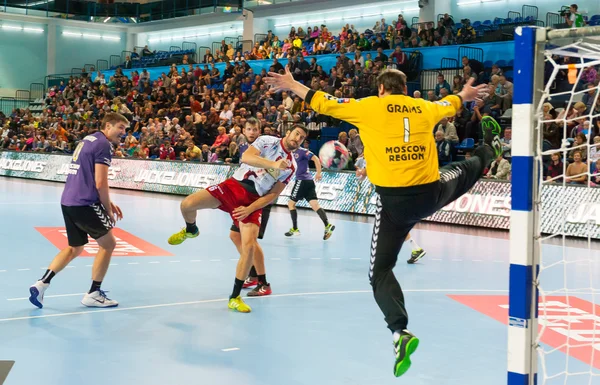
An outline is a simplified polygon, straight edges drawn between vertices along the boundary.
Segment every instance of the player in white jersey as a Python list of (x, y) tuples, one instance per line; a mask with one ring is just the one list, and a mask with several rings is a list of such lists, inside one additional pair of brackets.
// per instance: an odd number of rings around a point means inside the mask
[[(404, 241), (410, 243), (412, 248), (411, 257), (406, 263), (413, 264), (425, 256), (426, 252), (419, 246), (409, 233), (406, 237)], [(362, 181), (367, 177), (366, 162), (365, 158), (358, 158), (355, 164), (356, 170), (356, 176)]]
[(243, 302), (240, 295), (242, 287), (253, 263), (259, 273), (264, 271), (264, 259), (254, 258), (261, 218), (261, 209), (276, 199), (296, 172), (296, 164), (292, 154), (304, 141), (308, 133), (306, 128), (300, 124), (295, 124), (282, 140), (272, 136), (261, 136), (243, 153), (241, 160), (241, 164), (232, 177), (217, 185), (210, 186), (205, 190), (201, 190), (185, 198), (181, 204), (181, 211), (187, 227), (172, 235), (167, 242), (172, 245), (179, 245), (188, 238), (195, 238), (200, 234), (196, 222), (197, 211), (205, 209), (219, 209), (230, 214), (241, 235), (241, 253), (237, 266), (234, 287), (229, 302), (229, 308), (244, 313), (250, 312), (251, 308)]

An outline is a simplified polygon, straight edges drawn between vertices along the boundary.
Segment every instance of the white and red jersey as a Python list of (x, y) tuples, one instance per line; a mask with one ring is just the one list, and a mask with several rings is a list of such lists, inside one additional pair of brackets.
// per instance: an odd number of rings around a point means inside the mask
[(285, 149), (281, 139), (272, 136), (264, 135), (256, 139), (252, 144), (253, 147), (260, 151), (260, 156), (264, 158), (275, 162), (285, 158), (291, 166), (284, 170), (274, 169), (266, 169), (254, 167), (241, 163), (239, 168), (235, 172), (233, 176), (237, 181), (248, 180), (252, 181), (258, 194), (262, 196), (269, 192), (273, 186), (277, 181), (287, 184), (296, 172), (297, 165), (292, 154)]

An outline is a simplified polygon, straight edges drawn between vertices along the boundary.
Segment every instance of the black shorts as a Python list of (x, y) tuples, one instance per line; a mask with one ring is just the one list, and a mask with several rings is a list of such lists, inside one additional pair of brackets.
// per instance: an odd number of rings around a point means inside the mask
[(88, 206), (67, 206), (61, 205), (66, 229), (69, 246), (74, 247), (82, 246), (88, 243), (88, 235), (94, 239), (100, 238), (108, 233), (113, 227), (113, 222), (103, 206), (100, 203)]
[[(269, 219), (272, 206), (273, 205), (268, 205), (262, 208), (261, 221), (259, 229), (258, 239), (263, 239), (267, 224)], [(230, 230), (236, 232), (240, 232), (239, 228), (234, 224), (233, 223), (230, 229)]]
[(305, 198), (308, 203), (313, 200), (317, 200), (316, 187), (314, 180), (296, 180), (295, 184), (294, 184), (290, 198), (293, 202), (297, 202)]

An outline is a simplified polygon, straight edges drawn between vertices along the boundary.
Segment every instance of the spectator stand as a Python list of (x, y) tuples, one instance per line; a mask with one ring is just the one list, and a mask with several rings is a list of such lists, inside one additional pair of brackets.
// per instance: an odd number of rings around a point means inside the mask
[(60, 85), (61, 82), (67, 83), (71, 75), (69, 74), (52, 74), (54, 75), (49, 75), (45, 77), (44, 81), (46, 88), (47, 89), (56, 86)]
[(211, 46), (211, 52), (215, 58), (215, 60), (220, 56), (216, 54), (219, 53), (221, 49), (221, 42), (213, 42)]
[(42, 83), (31, 83), (29, 93), (29, 103), (28, 107), (34, 117), (35, 116), (40, 114), (43, 112), (45, 104), (45, 91), (46, 89)]
[(123, 63), (121, 59), (121, 56), (117, 55), (110, 55), (109, 60), (109, 68), (114, 69), (115, 69), (118, 67)]
[(107, 70), (109, 67), (109, 62), (106, 60), (99, 59), (96, 63), (96, 69), (100, 71)]
[(198, 62), (199, 58), (197, 54), (198, 50), (197, 43), (193, 42), (184, 41), (181, 46), (181, 50), (187, 53), (182, 53), (182, 57), (184, 55), (188, 55), (188, 58), (193, 60), (194, 62)]
[(85, 72), (89, 74), (90, 73), (94, 72), (96, 70), (96, 66), (92, 64), (84, 64), (84, 68), (83, 68)]
[(523, 17), (525, 21), (532, 20), (538, 20), (538, 17), (539, 9), (537, 6), (527, 5), (523, 5), (522, 8), (522, 17)]
[(261, 46), (267, 38), (269, 36), (266, 34), (255, 34), (254, 37), (254, 42), (258, 42)]

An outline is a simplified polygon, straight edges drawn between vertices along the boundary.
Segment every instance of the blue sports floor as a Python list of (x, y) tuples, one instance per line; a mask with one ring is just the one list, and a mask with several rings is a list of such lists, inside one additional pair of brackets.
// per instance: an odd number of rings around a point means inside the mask
[[(103, 287), (121, 305), (114, 309), (88, 309), (79, 304), (83, 293), (89, 289), (92, 257), (80, 257), (54, 279), (46, 295), (44, 309), (35, 309), (27, 300), (29, 286), (39, 279), (58, 249), (34, 227), (63, 227), (59, 202), (63, 185), (4, 178), (0, 178), (0, 359), (17, 361), (5, 384), (86, 385), (124, 384), (311, 385), (378, 385), (397, 384), (426, 385), (506, 385), (507, 327), (501, 322), (456, 300), (448, 295), (468, 296), (473, 299), (508, 295), (508, 241), (505, 233), (474, 234), (474, 230), (434, 225), (421, 225), (412, 235), (428, 253), (420, 263), (408, 266), (409, 248), (403, 248), (395, 271), (404, 289), (411, 322), (408, 328), (422, 340), (413, 358), (413, 366), (403, 378), (393, 377), (393, 341), (368, 285), (369, 245), (372, 225), (363, 218), (355, 220), (349, 216), (329, 215), (337, 229), (330, 240), (322, 242), (322, 223), (313, 211), (299, 211), (300, 237), (289, 239), (282, 234), (292, 225), (286, 208), (273, 211), (262, 245), (266, 254), (267, 276), (274, 290), (271, 296), (248, 300), (254, 311), (249, 314), (235, 313), (227, 309), (227, 298), (232, 288), (237, 257), (235, 249), (228, 239), (230, 220), (223, 211), (204, 211), (197, 218), (202, 235), (179, 246), (169, 246), (165, 240), (183, 224), (178, 207), (182, 197), (112, 190), (113, 200), (123, 209), (124, 219), (118, 227), (174, 255), (168, 256), (114, 257)], [(545, 289), (600, 287), (600, 252), (587, 250), (587, 243), (576, 243), (565, 249), (565, 259), (573, 263), (549, 269), (543, 276)], [(599, 373), (589, 363), (557, 351), (547, 355), (548, 373), (560, 375), (541, 384), (600, 385)], [(547, 244), (543, 250), (548, 259), (563, 259), (561, 247)], [(596, 298), (581, 291), (580, 299), (598, 303)], [(559, 373), (563, 370), (585, 374), (565, 377)], [(597, 353), (600, 357), (600, 335), (596, 335)]]

